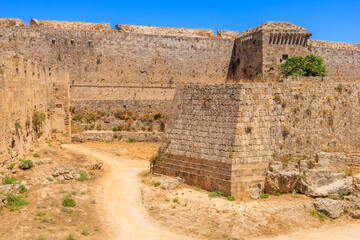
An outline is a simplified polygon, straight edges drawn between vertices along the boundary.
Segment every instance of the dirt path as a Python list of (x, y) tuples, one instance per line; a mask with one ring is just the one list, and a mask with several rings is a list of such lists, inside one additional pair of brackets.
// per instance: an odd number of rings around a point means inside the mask
[(338, 239), (345, 240), (356, 240), (360, 239), (360, 223), (355, 223), (357, 224), (353, 224), (341, 226), (331, 226), (327, 225), (326, 227), (322, 227), (317, 229), (308, 229), (298, 232), (293, 233), (288, 235), (279, 236), (272, 238), (260, 238), (257, 240), (286, 240), (290, 239), (295, 240), (340, 240)]
[(135, 160), (125, 156), (119, 157), (114, 156), (104, 151), (100, 151), (84, 145), (65, 145), (66, 149), (82, 152), (84, 154), (89, 154), (103, 161), (110, 169), (110, 171), (105, 178), (103, 186), (99, 193), (103, 196), (103, 204), (106, 216), (105, 218), (111, 230), (113, 239), (117, 239), (136, 240), (141, 239), (145, 240), (192, 239), (187, 236), (183, 236), (173, 233), (152, 221), (141, 201), (142, 201), (141, 187), (139, 181), (138, 174), (148, 168), (148, 162), (143, 160)]

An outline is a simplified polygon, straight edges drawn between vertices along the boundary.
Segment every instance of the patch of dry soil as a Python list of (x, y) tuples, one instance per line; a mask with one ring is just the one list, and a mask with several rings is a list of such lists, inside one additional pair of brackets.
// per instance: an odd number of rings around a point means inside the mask
[[(94, 143), (90, 144), (71, 145), (65, 146), (69, 149), (90, 155), (103, 161), (110, 169), (103, 181), (102, 200), (101, 205), (104, 206), (104, 212), (103, 219), (109, 227), (112, 233), (108, 239), (115, 239), (134, 240), (141, 239), (148, 240), (152, 239), (156, 240), (177, 239), (191, 239), (191, 237), (178, 234), (169, 230), (163, 226), (155, 222), (150, 216), (142, 204), (142, 196), (140, 180), (138, 176), (139, 172), (149, 168), (149, 162), (127, 156), (127, 150), (132, 157), (131, 151), (136, 155), (136, 151), (141, 151), (139, 144), (133, 144), (127, 145), (129, 150), (119, 149), (118, 143), (100, 144)], [(134, 147), (137, 149), (130, 149)]]

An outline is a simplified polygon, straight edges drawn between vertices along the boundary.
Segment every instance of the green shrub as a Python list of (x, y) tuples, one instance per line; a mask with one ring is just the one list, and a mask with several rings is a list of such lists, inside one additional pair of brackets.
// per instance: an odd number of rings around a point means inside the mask
[(22, 129), (22, 127), (19, 122), (16, 121), (15, 124), (16, 129)]
[(210, 192), (210, 196), (213, 197), (218, 197), (222, 196), (222, 192), (220, 190), (217, 190)]
[(11, 163), (10, 167), (8, 168), (11, 170), (15, 167), (15, 163)]
[(173, 201), (174, 203), (178, 203), (179, 201), (179, 199), (178, 198), (174, 198)]
[(5, 207), (10, 209), (13, 210), (17, 210), (24, 205), (28, 204), (28, 202), (20, 195), (16, 195), (12, 193), (8, 193), (10, 194), (7, 194), (7, 205), (6, 203)]
[(33, 162), (30, 160), (21, 160), (19, 166), (19, 168), (24, 169), (22, 170), (31, 169), (33, 166)]
[(229, 196), (226, 198), (230, 201), (235, 201), (235, 197), (231, 196)]
[(6, 176), (2, 181), (3, 184), (5, 185), (14, 184), (12, 183), (19, 180), (14, 177), (12, 177)]
[(155, 182), (154, 185), (156, 187), (160, 186), (162, 184), (159, 182)]
[(80, 172), (80, 177), (76, 179), (79, 181), (88, 181), (89, 179), (87, 176), (87, 174), (83, 172)]
[(40, 155), (36, 153), (36, 154), (33, 155), (33, 157), (40, 157)]
[(129, 138), (129, 141), (127, 142), (131, 143), (135, 142), (135, 139), (133, 138)]
[(114, 126), (112, 129), (112, 131), (118, 131), (118, 129), (119, 131), (118, 126)]
[(269, 197), (269, 193), (265, 193), (260, 196), (261, 199), (265, 199)]
[(279, 192), (276, 192), (275, 194), (274, 192), (274, 196), (281, 196), (283, 194)]
[(28, 190), (25, 186), (21, 184), (19, 187), (19, 193), (22, 194), (28, 191)]
[(66, 207), (75, 207), (76, 205), (76, 203), (74, 199), (68, 197), (64, 199), (62, 203), (63, 206)]
[(290, 58), (279, 66), (281, 66), (281, 73), (283, 77), (294, 76), (326, 76), (327, 72), (326, 71), (326, 67), (323, 63), (323, 59), (321, 57), (317, 57), (314, 55), (308, 55), (304, 58), (300, 56), (294, 56)]

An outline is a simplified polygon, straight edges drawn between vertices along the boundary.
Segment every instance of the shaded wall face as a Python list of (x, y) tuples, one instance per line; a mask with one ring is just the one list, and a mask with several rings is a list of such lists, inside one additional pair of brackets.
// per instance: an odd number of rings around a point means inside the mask
[(235, 82), (256, 81), (262, 73), (262, 44), (263, 44), (261, 32), (257, 32), (248, 35), (244, 37), (238, 38), (235, 41), (232, 58), (229, 68), (229, 73), (227, 78), (227, 82)]
[[(38, 65), (32, 61), (2, 52), (0, 63), (0, 110), (1, 114), (0, 123), (0, 162), (12, 159), (17, 159), (21, 157), (25, 150), (29, 149), (36, 140), (40, 137), (44, 139), (52, 137), (65, 142), (70, 142), (70, 130), (69, 113), (68, 109), (70, 102), (68, 89), (69, 85), (66, 77), (66, 73), (55, 69), (49, 70), (48, 67)], [(42, 115), (44, 117), (34, 117)]]

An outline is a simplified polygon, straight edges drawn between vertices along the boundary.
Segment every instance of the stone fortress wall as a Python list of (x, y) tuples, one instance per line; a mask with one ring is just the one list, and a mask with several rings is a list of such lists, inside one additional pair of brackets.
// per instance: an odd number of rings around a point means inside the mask
[[(3, 130), (1, 155), (5, 159), (19, 154), (21, 146), (27, 148), (35, 140), (34, 133), (27, 129), (27, 133), (16, 130), (14, 121), (19, 121), (22, 127), (35, 111), (35, 106), (47, 115), (43, 135), (69, 142), (71, 136), (70, 127), (73, 116), (84, 111), (108, 113), (129, 110), (140, 114), (153, 113), (170, 113), (169, 131), (166, 140), (168, 144), (164, 149), (165, 157), (156, 164), (155, 171), (172, 175), (179, 174), (191, 183), (202, 185), (208, 189), (220, 189), (225, 193), (237, 194), (248, 191), (250, 186), (263, 183), (264, 170), (271, 159), (297, 151), (308, 154), (325, 149), (358, 149), (356, 136), (357, 126), (358, 83), (360, 55), (359, 45), (307, 40), (311, 36), (307, 30), (289, 23), (268, 22), (240, 34), (235, 31), (219, 31), (215, 37), (212, 30), (167, 28), (120, 25), (112, 31), (109, 24), (74, 23), (32, 20), (29, 26), (25, 26), (20, 19), (0, 19), (0, 41), (2, 92), (2, 105), (6, 117), (1, 124)], [(276, 83), (281, 62), (294, 55), (304, 56), (311, 53), (323, 58), (330, 77), (318, 79), (308, 78), (286, 80), (282, 83)], [(40, 78), (35, 80), (30, 76), (19, 77), (14, 73), (25, 71), (22, 63), (16, 62), (16, 58), (23, 59), (19, 62), (31, 62), (38, 70)], [(25, 103), (15, 97), (19, 90), (29, 101)], [(233, 85), (213, 85), (227, 82), (253, 82)], [(175, 94), (176, 87), (185, 84), (196, 84), (184, 87)], [(100, 132), (94, 138), (99, 139), (108, 134)], [(11, 85), (14, 79), (19, 79), (15, 88)], [(89, 134), (78, 139), (93, 139)], [(144, 139), (148, 139), (149, 134), (144, 132)], [(178, 106), (178, 112), (171, 112)], [(175, 95), (174, 105), (170, 105)]]
[(330, 42), (314, 40), (309, 40), (309, 53), (322, 57), (327, 68), (328, 74), (331, 76), (345, 76), (343, 77), (352, 76), (360, 76), (360, 44), (350, 44), (346, 43)]
[(360, 116), (359, 110), (360, 88), (359, 78), (339, 78), (335, 77), (317, 78), (310, 78), (301, 77), (287, 79), (282, 83), (252, 83), (209, 85), (188, 85), (177, 89), (172, 107), (173, 111), (166, 129), (166, 141), (156, 162), (154, 168), (156, 173), (182, 177), (189, 183), (211, 190), (219, 189), (225, 194), (240, 197), (252, 187), (264, 183), (265, 177), (269, 162), (279, 159), (286, 155), (302, 155), (313, 156), (320, 151), (339, 151), (358, 152), (360, 148), (359, 128), (360, 124), (358, 120)]
[[(0, 49), (13, 49), (26, 57), (51, 65), (56, 64), (61, 64), (67, 67), (71, 81), (71, 105), (76, 108), (88, 103), (90, 108), (101, 105), (99, 100), (106, 100), (111, 105), (110, 101), (114, 101), (120, 110), (124, 106), (117, 103), (125, 100), (130, 107), (135, 104), (145, 111), (152, 111), (152, 102), (156, 105), (166, 105), (166, 101), (171, 100), (174, 92), (175, 85), (181, 83), (221, 83), (225, 81), (233, 46), (233, 39), (179, 36), (154, 35), (113, 31), (109, 32), (100, 30), (93, 30), (92, 25), (76, 23), (66, 24), (61, 22), (33, 20), (40, 23), (22, 27), (18, 27), (7, 24), (0, 26)], [(135, 111), (138, 109), (129, 109)]]
[[(58, 68), (52, 69), (46, 65), (41, 65), (13, 54), (1, 51), (0, 64), (0, 110), (1, 114), (0, 123), (0, 162), (3, 163), (7, 160), (21, 157), (25, 150), (29, 149), (39, 137), (46, 138), (51, 138), (66, 142), (70, 142), (71, 135), (70, 126), (69, 106), (70, 104), (68, 75), (65, 70)], [(34, 113), (44, 113), (44, 121), (39, 126), (34, 120)]]

